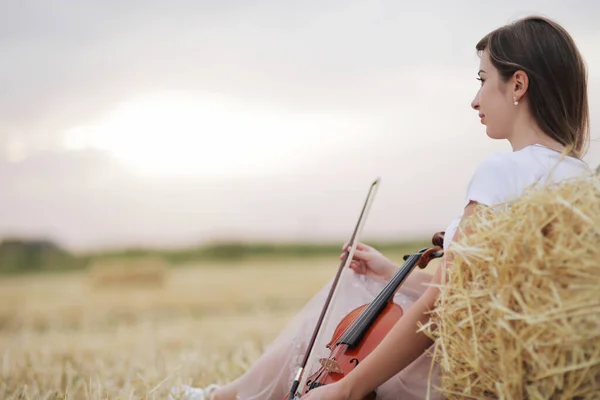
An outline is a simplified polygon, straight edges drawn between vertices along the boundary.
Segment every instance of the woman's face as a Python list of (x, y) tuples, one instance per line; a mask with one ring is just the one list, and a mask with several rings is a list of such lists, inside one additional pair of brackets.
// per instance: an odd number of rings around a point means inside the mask
[(481, 119), (481, 123), (487, 126), (486, 132), (489, 137), (495, 139), (507, 139), (512, 136), (513, 126), (515, 118), (516, 107), (513, 102), (513, 91), (509, 90), (509, 85), (502, 80), (498, 70), (494, 67), (487, 51), (483, 52), (480, 63), (480, 69), (478, 74), (481, 81), (481, 86), (471, 104), (472, 108), (479, 111), (479, 115)]

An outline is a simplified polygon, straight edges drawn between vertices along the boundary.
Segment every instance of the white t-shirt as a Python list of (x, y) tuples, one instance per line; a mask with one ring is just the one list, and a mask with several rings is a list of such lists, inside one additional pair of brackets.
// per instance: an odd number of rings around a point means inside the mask
[[(540, 185), (548, 181), (555, 182), (565, 179), (576, 177), (590, 172), (589, 166), (583, 161), (573, 157), (565, 157), (561, 160), (561, 153), (539, 144), (535, 144), (513, 152), (494, 152), (479, 165), (468, 186), (464, 204), (465, 208), (471, 200), (487, 206), (493, 206), (504, 202), (511, 201), (523, 194), (525, 189), (533, 184)], [(444, 250), (448, 249), (462, 216), (462, 214), (450, 223), (445, 231), (444, 244)]]

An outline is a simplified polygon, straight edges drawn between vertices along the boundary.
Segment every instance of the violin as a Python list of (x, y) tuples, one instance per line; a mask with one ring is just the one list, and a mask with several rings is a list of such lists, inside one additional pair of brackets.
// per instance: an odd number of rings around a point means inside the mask
[[(283, 400), (292, 400), (301, 398), (301, 396), (318, 387), (339, 381), (363, 361), (379, 344), (402, 316), (404, 312), (401, 306), (393, 302), (394, 296), (408, 275), (417, 267), (424, 269), (432, 259), (443, 257), (443, 248), (444, 232), (435, 233), (432, 240), (433, 247), (423, 248), (415, 253), (404, 256), (404, 263), (377, 296), (369, 303), (358, 307), (346, 315), (336, 327), (333, 334), (326, 347), (330, 352), (328, 357), (319, 359), (320, 368), (307, 378), (303, 388), (299, 389), (302, 374), (306, 365), (327, 308), (331, 300), (332, 294), (339, 279), (341, 271), (352, 259), (354, 243), (358, 229), (354, 233), (345, 254), (321, 314), (305, 355), (304, 360), (296, 376), (289, 393)], [(372, 400), (376, 398), (377, 393), (373, 392), (366, 396), (364, 400)], [(359, 219), (358, 228), (364, 215), (362, 212)]]

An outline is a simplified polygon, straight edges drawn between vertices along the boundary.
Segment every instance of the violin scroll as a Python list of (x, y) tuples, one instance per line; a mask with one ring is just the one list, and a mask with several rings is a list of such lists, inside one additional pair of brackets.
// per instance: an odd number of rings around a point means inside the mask
[(430, 261), (435, 258), (439, 258), (443, 256), (443, 247), (445, 232), (441, 231), (434, 234), (432, 238), (432, 243), (435, 247), (425, 250), (420, 257), (417, 263), (417, 266), (422, 269), (426, 268)]
[(445, 233), (443, 230), (442, 232), (438, 232), (433, 235), (432, 240), (432, 244), (435, 246), (439, 247), (443, 247)]
[[(429, 263), (432, 259), (444, 256), (443, 245), (445, 233), (446, 232), (442, 231), (434, 234), (432, 238), (432, 243), (435, 247), (422, 249), (420, 253), (420, 257), (416, 264), (419, 268), (424, 269)], [(403, 257), (404, 261), (408, 260), (408, 258), (412, 256), (410, 254)]]
[(443, 256), (444, 253), (442, 249), (438, 247), (434, 247), (428, 249), (422, 254), (417, 262), (417, 266), (422, 269), (426, 268), (430, 261), (435, 258), (439, 258)]

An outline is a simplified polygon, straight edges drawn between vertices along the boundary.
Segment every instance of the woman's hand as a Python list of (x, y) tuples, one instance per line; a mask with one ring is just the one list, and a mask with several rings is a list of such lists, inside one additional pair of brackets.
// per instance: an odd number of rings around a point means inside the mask
[(301, 400), (351, 400), (350, 393), (348, 389), (344, 385), (342, 382), (344, 380), (340, 380), (340, 381), (313, 389), (306, 394), (301, 397)]
[[(397, 271), (398, 267), (390, 260), (372, 247), (361, 243), (357, 243), (352, 260), (349, 267), (359, 274), (363, 274), (369, 276), (374, 276), (387, 281)], [(344, 252), (349, 251), (347, 242), (343, 247), (342, 251)], [(339, 259), (343, 259), (344, 254), (343, 252)]]

